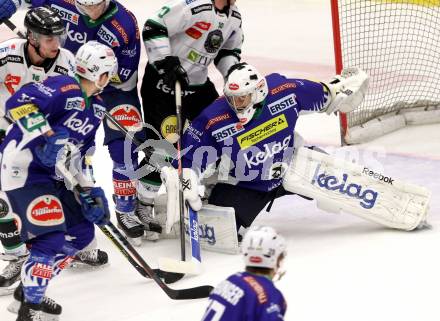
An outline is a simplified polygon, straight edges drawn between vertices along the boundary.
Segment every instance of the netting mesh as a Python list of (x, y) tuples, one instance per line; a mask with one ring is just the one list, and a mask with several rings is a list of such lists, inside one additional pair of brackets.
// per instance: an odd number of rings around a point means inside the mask
[(338, 0), (339, 20), (343, 66), (357, 66), (363, 68), (370, 76), (370, 87), (365, 100), (356, 110), (347, 115), (348, 127), (356, 126), (381, 115), (401, 110), (402, 108), (421, 107), (433, 108), (440, 107), (440, 0), (400, 0), (376, 1), (354, 0)]

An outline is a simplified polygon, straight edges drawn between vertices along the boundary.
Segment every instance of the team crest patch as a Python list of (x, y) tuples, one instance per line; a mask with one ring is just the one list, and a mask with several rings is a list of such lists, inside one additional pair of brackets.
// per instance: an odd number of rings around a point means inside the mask
[[(110, 110), (110, 114), (122, 125), (129, 131), (134, 131), (136, 132), (142, 130), (142, 118), (140, 113), (137, 108), (132, 105), (124, 104), (123, 105), (119, 105)], [(114, 130), (118, 130), (119, 129), (108, 120), (107, 121), (108, 127)]]
[(208, 33), (207, 38), (204, 44), (205, 50), (209, 53), (216, 53), (220, 48), (223, 43), (224, 38), (221, 30), (217, 29), (212, 31)]
[(0, 198), (0, 218), (2, 218), (6, 217), (9, 212), (9, 206), (7, 202), (4, 199)]
[(27, 218), (32, 224), (40, 226), (55, 226), (61, 224), (65, 222), (65, 220), (60, 200), (56, 197), (52, 195), (44, 195), (36, 198), (28, 205), (26, 213)]

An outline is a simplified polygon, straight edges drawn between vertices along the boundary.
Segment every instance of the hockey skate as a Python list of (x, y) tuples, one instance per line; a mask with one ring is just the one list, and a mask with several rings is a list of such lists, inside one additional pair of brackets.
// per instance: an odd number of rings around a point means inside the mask
[(41, 308), (41, 304), (23, 303), (20, 307), (16, 321), (47, 321), (42, 318)]
[[(18, 320), (30, 320), (53, 321), (57, 321), (62, 311), (62, 307), (58, 304), (52, 299), (45, 296), (42, 301), (38, 306), (39, 309), (40, 319), (33, 319), (26, 315), (28, 307), (29, 303), (23, 302), (24, 298), (22, 285), (20, 284), (15, 290), (13, 295), (14, 301), (6, 308), (12, 313), (18, 314)], [(20, 315), (24, 313), (25, 315)]]
[(25, 255), (21, 256), (6, 255), (2, 255), (2, 259), (9, 262), (7, 266), (5, 267), (0, 275), (0, 295), (10, 295), (19, 284), (20, 280), (20, 275), (22, 266), (29, 254)]
[(142, 237), (144, 234), (144, 228), (139, 219), (136, 215), (132, 215), (123, 213), (116, 212), (117, 222), (118, 222), (118, 226), (124, 233), (132, 244), (136, 246), (140, 246), (142, 241)]
[(93, 267), (93, 268), (105, 266), (108, 262), (108, 255), (105, 251), (97, 249), (92, 249), (90, 250), (83, 250), (77, 253), (74, 257), (72, 262), (70, 266), (74, 268), (89, 267)]
[(159, 221), (155, 219), (154, 210), (154, 205), (149, 203), (145, 203), (141, 201), (138, 201), (136, 212), (136, 214), (145, 229), (145, 238), (150, 241), (156, 241), (159, 239), (162, 228)]

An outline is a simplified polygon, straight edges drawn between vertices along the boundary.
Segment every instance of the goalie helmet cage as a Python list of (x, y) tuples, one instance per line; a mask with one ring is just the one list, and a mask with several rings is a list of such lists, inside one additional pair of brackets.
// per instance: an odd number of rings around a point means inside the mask
[(331, 0), (336, 71), (338, 75), (344, 67), (356, 66), (365, 70), (370, 77), (370, 85), (364, 101), (355, 111), (340, 115), (342, 144), (355, 144), (368, 141), (408, 125), (435, 123), (440, 121), (440, 0)]

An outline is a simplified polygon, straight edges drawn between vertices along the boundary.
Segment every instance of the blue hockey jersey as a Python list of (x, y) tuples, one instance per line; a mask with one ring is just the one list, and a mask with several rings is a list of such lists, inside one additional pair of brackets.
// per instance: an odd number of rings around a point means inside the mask
[(209, 304), (201, 321), (210, 321), (214, 320), (221, 321), (279, 321), (284, 320), (284, 316), (286, 312), (287, 306), (286, 302), (281, 292), (275, 287), (273, 282), (264, 276), (257, 275), (246, 272), (234, 274), (219, 284), (210, 295), (209, 300)]
[(1, 188), (6, 191), (38, 183), (52, 182), (56, 177), (54, 167), (48, 168), (41, 163), (35, 153), (36, 146), (45, 144), (44, 133), (51, 129), (56, 132), (57, 128), (64, 127), (69, 133), (69, 142), (75, 145), (81, 154), (85, 155), (88, 149), (94, 145), (96, 131), (104, 116), (105, 106), (100, 96), (94, 96), (90, 98), (85, 97), (76, 79), (68, 76), (54, 76), (41, 83), (33, 83), (24, 86), (13, 95), (6, 103), (6, 112), (9, 118), (14, 122), (7, 134), (2, 145), (1, 178)]
[(182, 144), (186, 150), (183, 156), (182, 161), (184, 167), (203, 172), (207, 166), (214, 163), (220, 158), (229, 165), (220, 167), (226, 174), (240, 186), (261, 191), (269, 191), (279, 186), (293, 154), (294, 138), (294, 130), (299, 114), (304, 111), (321, 111), (329, 102), (329, 93), (324, 85), (318, 82), (299, 79), (289, 79), (276, 73), (266, 76), (269, 92), (260, 109), (256, 113), (251, 121), (243, 125), (224, 97), (220, 97), (195, 118), (183, 135)]
[(67, 38), (64, 47), (75, 54), (78, 50), (80, 46), (91, 40), (95, 40), (112, 48), (118, 60), (118, 75), (111, 80), (110, 86), (106, 87), (105, 92), (111, 91), (115, 89), (121, 89), (125, 91), (131, 90), (137, 86), (137, 72), (139, 63), (141, 47), (140, 46), (140, 35), (136, 19), (132, 13), (119, 3), (115, 1), (111, 1), (108, 9), (102, 17), (94, 21), (85, 16), (80, 14), (75, 5), (75, 0), (32, 0), (32, 6), (37, 6), (48, 5), (58, 12), (61, 18), (65, 23)]

